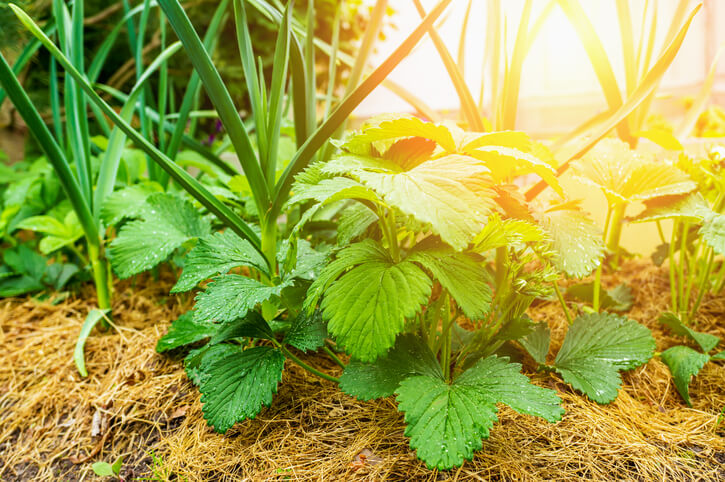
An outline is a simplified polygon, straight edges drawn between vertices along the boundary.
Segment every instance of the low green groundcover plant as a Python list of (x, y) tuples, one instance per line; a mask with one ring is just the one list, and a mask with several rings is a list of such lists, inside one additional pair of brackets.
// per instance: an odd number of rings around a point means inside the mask
[[(157, 345), (159, 353), (186, 348), (185, 364), (188, 376), (201, 390), (204, 416), (215, 429), (223, 433), (235, 423), (256, 416), (264, 405), (270, 405), (288, 358), (320, 377), (340, 384), (342, 391), (364, 400), (395, 395), (405, 419), (411, 446), (429, 466), (447, 470), (472, 457), (497, 419), (497, 405), (504, 402), (516, 411), (556, 422), (564, 414), (555, 391), (532, 384), (506, 353), (517, 339), (543, 368), (557, 371), (566, 382), (602, 404), (614, 400), (621, 383), (619, 372), (644, 364), (654, 353), (654, 340), (646, 328), (625, 317), (604, 313), (575, 318), (553, 366), (546, 365), (548, 331), (528, 318), (525, 311), (536, 298), (550, 296), (560, 275), (586, 276), (596, 268), (604, 253), (601, 234), (575, 203), (560, 200), (547, 204), (526, 203), (518, 187), (506, 181), (523, 174), (537, 174), (563, 195), (551, 166), (533, 154), (541, 148), (520, 132), (466, 133), (454, 126), (431, 124), (412, 117), (385, 117), (371, 121), (336, 144), (338, 150), (331, 160), (314, 163), (296, 176), (288, 206), (307, 206), (278, 251), (279, 273), (270, 273), (260, 253), (230, 230), (203, 235), (185, 259), (184, 268), (174, 291), (186, 291), (201, 283), (194, 309), (177, 320)], [(338, 379), (300, 359), (299, 353), (322, 350), (345, 369)], [(308, 242), (317, 238), (309, 227), (328, 219), (338, 224), (335, 245)], [(145, 229), (160, 225), (162, 215)], [(349, 355), (347, 363), (338, 354), (343, 351)]]

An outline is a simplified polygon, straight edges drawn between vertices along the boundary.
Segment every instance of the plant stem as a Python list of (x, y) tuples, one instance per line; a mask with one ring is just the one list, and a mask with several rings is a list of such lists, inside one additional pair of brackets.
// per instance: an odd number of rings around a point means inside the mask
[(684, 272), (685, 264), (687, 260), (686, 249), (687, 234), (689, 223), (685, 221), (682, 222), (680, 253), (680, 257), (678, 269), (679, 299), (679, 308), (685, 312), (688, 310), (688, 300), (684, 300), (684, 291), (685, 287), (684, 282)]
[(450, 375), (451, 353), (451, 338), (450, 334), (452, 323), (452, 319), (450, 311), (450, 299), (447, 293), (445, 293), (446, 300), (444, 306), (444, 311), (446, 319), (443, 320), (441, 337), (443, 341), (441, 356), (441, 362), (445, 379), (449, 381)]
[(398, 243), (397, 233), (397, 229), (395, 221), (395, 215), (393, 210), (390, 208), (386, 220), (388, 227), (390, 239), (389, 240), (391, 247), (391, 251), (393, 258), (397, 263), (400, 259), (400, 251)]
[(669, 257), (669, 275), (670, 281), (671, 303), (671, 308), (674, 314), (678, 312), (678, 288), (676, 280), (675, 246), (676, 242), (676, 235), (678, 231), (678, 221), (674, 219), (673, 223), (671, 239), (669, 246), (668, 259)]
[[(107, 261), (101, 257), (98, 244), (88, 242), (87, 244), (93, 279), (96, 287), (98, 307), (102, 310), (111, 309), (111, 278), (109, 275), (109, 267)], [(108, 324), (105, 320), (101, 320), (101, 326), (104, 330), (108, 328)]]
[(710, 274), (712, 270), (714, 257), (714, 251), (709, 247), (706, 267), (704, 272), (701, 274), (698, 285), (698, 294), (695, 302), (689, 314), (688, 319), (693, 319), (699, 307), (703, 297), (706, 291), (705, 286), (709, 278)]
[(573, 320), (564, 299), (557, 282), (554, 280), (553, 284), (555, 292), (560, 303), (561, 304), (569, 325), (573, 324)]
[(615, 205), (611, 216), (609, 237), (607, 243), (607, 248), (614, 254), (614, 267), (618, 266), (619, 260), (619, 245), (626, 204), (627, 203), (621, 202)]
[(277, 272), (277, 264), (276, 260), (277, 252), (277, 225), (276, 220), (267, 218), (265, 218), (264, 222), (261, 223), (261, 250), (267, 260), (270, 267), (272, 278)]
[[(603, 266), (605, 259), (602, 259), (597, 268), (594, 281), (593, 292), (592, 305), (595, 312), (599, 311), (600, 300), (601, 280)], [(605, 219), (603, 233), (603, 239), (606, 241), (609, 230), (610, 223), (612, 215), (612, 210), (611, 205), (608, 204), (606, 217)]]
[(302, 368), (315, 375), (321, 378), (335, 383), (339, 383), (339, 379), (318, 370), (307, 364), (301, 360), (296, 356), (289, 351), (284, 345), (277, 343), (278, 346), (285, 355), (287, 357), (297, 364)]
[(328, 356), (330, 356), (334, 362), (344, 369), (346, 366), (341, 360), (328, 346), (324, 346), (323, 349)]

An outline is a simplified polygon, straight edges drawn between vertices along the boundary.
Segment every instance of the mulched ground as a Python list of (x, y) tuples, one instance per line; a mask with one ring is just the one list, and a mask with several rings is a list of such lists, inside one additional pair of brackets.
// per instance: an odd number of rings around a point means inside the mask
[[(637, 370), (624, 374), (624, 386), (615, 402), (604, 407), (575, 392), (553, 374), (534, 374), (534, 382), (558, 390), (567, 412), (563, 420), (555, 425), (502, 408), (498, 423), (474, 460), (451, 472), (429, 471), (416, 458), (403, 434), (404, 425), (392, 399), (363, 403), (340, 393), (332, 383), (318, 380), (290, 363), (271, 408), (264, 409), (256, 420), (235, 425), (225, 436), (214, 433), (202, 419), (198, 392), (186, 378), (179, 361), (154, 353), (155, 343), (173, 320), (191, 306), (191, 297), (167, 296), (174, 277), (164, 272), (157, 281), (145, 276), (117, 284), (113, 313), (118, 330), (93, 334), (87, 342), (88, 379), (79, 378), (72, 361), (73, 345), (94, 296), (90, 287), (56, 306), (27, 299), (0, 300), (0, 480), (92, 480), (91, 462), (124, 456), (122, 479), (169, 480), (692, 480), (725, 480), (725, 421), (717, 418), (725, 406), (725, 366), (709, 363), (691, 385), (692, 408), (687, 407), (677, 394), (666, 367), (656, 358)], [(666, 307), (669, 292), (666, 273), (641, 261), (630, 261), (609, 285), (625, 280), (634, 290), (636, 303), (629, 315), (653, 329), (660, 351), (683, 342), (662, 332), (655, 319)], [(725, 298), (705, 299), (696, 328), (725, 338)], [(536, 321), (546, 320), (553, 329), (553, 345), (561, 344), (566, 325), (559, 306), (543, 302), (530, 311)], [(528, 360), (523, 368), (531, 375), (533, 366)], [(329, 363), (331, 374), (340, 371)]]

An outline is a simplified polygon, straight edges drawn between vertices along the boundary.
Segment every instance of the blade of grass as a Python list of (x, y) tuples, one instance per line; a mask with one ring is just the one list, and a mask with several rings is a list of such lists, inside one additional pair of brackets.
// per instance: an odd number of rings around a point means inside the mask
[[(477, 109), (476, 104), (461, 72), (441, 37), (431, 24), (428, 33), (432, 40), (458, 95), (464, 117), (472, 130), (480, 132), (484, 130), (483, 121), (480, 114)], [(420, 0), (413, 0), (416, 8), (422, 19), (426, 13)]]
[(725, 44), (721, 44), (714, 58), (707, 75), (697, 96), (688, 110), (685, 117), (675, 131), (674, 134), (676, 138), (681, 139), (691, 134), (700, 115), (704, 109), (707, 102), (710, 97), (711, 92), (717, 71), (717, 67), (719, 60), (725, 49)]
[[(65, 192), (90, 243), (94, 239), (98, 243), (98, 231), (93, 219), (90, 208), (73, 173), (65, 155), (53, 137), (39, 113), (20, 84), (4, 56), (0, 52), (0, 83), (18, 112), (23, 119), (54, 169)], [(9, 7), (14, 8), (13, 3)]]
[(637, 68), (635, 62), (634, 39), (631, 14), (630, 8), (628, 0), (617, 0), (616, 5), (624, 63), (626, 91), (627, 95), (631, 95), (632, 91), (636, 88), (637, 74)]
[(99, 321), (106, 317), (110, 310), (92, 309), (88, 314), (82, 326), (81, 331), (77, 339), (74, 351), (74, 361), (79, 374), (83, 377), (87, 377), (88, 374), (85, 363), (84, 348), (88, 337), (93, 329)]
[[(165, 153), (170, 159), (175, 159), (179, 149), (185, 138), (184, 134), (190, 114), (198, 100), (201, 87), (201, 81), (197, 72), (193, 70), (188, 84), (178, 111), (178, 117), (171, 135), (167, 149)], [(226, 9), (228, 5), (228, 0), (222, 0), (219, 4), (213, 16), (203, 40), (204, 48), (213, 55), (218, 42), (218, 34), (223, 28), (226, 22)], [(237, 174), (235, 169), (231, 175)]]
[[(579, 3), (574, 0), (559, 0), (559, 4), (575, 29), (589, 58), (610, 110), (614, 111), (622, 105), (622, 96), (610, 62), (600, 39), (596, 33), (594, 27)], [(629, 143), (632, 139), (625, 122), (617, 127), (619, 137)]]
[(250, 139), (245, 130), (243, 123), (221, 78), (185, 12), (177, 0), (160, 0), (160, 4), (177, 35), (183, 44), (188, 55), (200, 77), (210, 99), (219, 113), (222, 122), (234, 146), (245, 174), (249, 182), (255, 202), (260, 213), (266, 211), (270, 204), (270, 194)]
[[(105, 200), (113, 191), (120, 161), (126, 141), (126, 135), (119, 127), (115, 127), (110, 135), (101, 166), (94, 195), (93, 212), (97, 223), (100, 219), (101, 208)], [(165, 64), (166, 60), (181, 49), (181, 42), (175, 42), (163, 51), (159, 55), (146, 69), (138, 79), (119, 115), (123, 119), (127, 122), (131, 121), (134, 112), (138, 108), (143, 107), (138, 101), (144, 90), (147, 82), (153, 73)], [(159, 114), (159, 123), (163, 126), (163, 118)]]
[(328, 118), (332, 105), (332, 101), (336, 84), (340, 31), (340, 27), (342, 16), (342, 9), (345, 2), (342, 0), (336, 3), (331, 40), (331, 52), (329, 53), (328, 70), (328, 83), (323, 113), (323, 120)]
[[(642, 102), (655, 91), (661, 79), (673, 61), (681, 46), (694, 17), (703, 5), (699, 3), (690, 13), (677, 34), (666, 48), (661, 56), (640, 83), (633, 93), (620, 108), (612, 112), (601, 122), (593, 128), (587, 136), (582, 136), (573, 148), (567, 149), (572, 153), (565, 156), (566, 161), (557, 169), (557, 176), (562, 175), (568, 168), (572, 160), (581, 157), (603, 137), (632, 112)], [(530, 201), (543, 191), (547, 186), (546, 182), (540, 181), (526, 192), (525, 198)]]
[(469, 23), (472, 5), (472, 0), (468, 0), (461, 28), (461, 32), (459, 37), (457, 57), (457, 65), (463, 77), (465, 78), (465, 61), (466, 45)]
[(515, 128), (515, 123), (518, 107), (518, 103), (521, 75), (529, 43), (528, 38), (529, 22), (533, 5), (531, 0), (527, 0), (524, 5), (521, 18), (519, 24), (512, 55), (511, 63), (504, 76), (504, 93), (502, 113), (502, 130), (511, 130)]
[[(293, 2), (289, 2), (285, 15), (285, 19), (279, 31), (275, 47), (275, 53), (273, 61), (272, 80), (270, 86), (267, 126), (258, 126), (257, 131), (266, 128), (266, 136), (269, 144), (266, 158), (262, 158), (262, 167), (265, 174), (270, 191), (274, 188), (274, 183), (276, 179), (276, 173), (278, 150), (283, 112), (285, 93), (285, 88), (287, 84), (287, 69), (289, 62), (291, 32), (290, 19), (292, 12)], [(315, 105), (313, 91), (312, 102), (313, 109)]]
[[(84, 76), (78, 72), (63, 54), (23, 10), (12, 4), (10, 6), (21, 21), (32, 34), (36, 36), (72, 77), (86, 94), (89, 100), (97, 104), (108, 117), (125, 132), (128, 137), (154, 161), (160, 165), (178, 184), (211, 212), (217, 216), (219, 220), (236, 233), (250, 242), (261, 253), (261, 242), (255, 231), (234, 212), (220, 201), (195, 179), (179, 167), (119, 116), (112, 107), (105, 102), (96, 92)], [(88, 211), (91, 221), (92, 217)]]

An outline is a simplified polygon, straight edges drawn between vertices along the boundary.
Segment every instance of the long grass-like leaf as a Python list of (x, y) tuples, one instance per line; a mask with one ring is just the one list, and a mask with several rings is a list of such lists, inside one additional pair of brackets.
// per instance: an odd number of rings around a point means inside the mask
[(270, 204), (270, 193), (250, 139), (228, 91), (185, 12), (177, 0), (160, 0), (160, 4), (186, 51), (200, 77), (210, 99), (219, 113), (222, 122), (234, 146), (245, 174), (249, 182), (259, 212), (265, 212)]
[(619, 24), (624, 64), (626, 91), (629, 96), (636, 86), (637, 74), (637, 68), (635, 62), (634, 38), (633, 31), (631, 13), (628, 0), (617, 0), (616, 4)]
[[(462, 73), (456, 64), (445, 43), (432, 25), (428, 32), (449, 75), (459, 98), (464, 116), (471, 129), (479, 132), (484, 130), (483, 121), (480, 114), (477, 109), (475, 101), (466, 83)], [(420, 0), (413, 0), (416, 8), (422, 19), (426, 13)]]
[[(622, 96), (611, 64), (602, 43), (589, 19), (586, 15), (581, 5), (576, 0), (559, 0), (560, 6), (574, 27), (586, 51), (601, 87), (610, 110), (614, 111), (622, 105)], [(632, 139), (626, 123), (617, 126), (619, 137), (628, 142)]]
[[(53, 167), (86, 235), (89, 243), (99, 243), (98, 231), (93, 219), (90, 207), (83, 194), (80, 187), (62, 150), (53, 137), (39, 113), (20, 84), (4, 56), (0, 52), (0, 83), (18, 112), (25, 122), (49, 161)], [(10, 8), (17, 8), (11, 4)]]
[(119, 116), (112, 107), (99, 96), (84, 76), (74, 68), (70, 62), (24, 11), (15, 5), (10, 5), (14, 12), (30, 32), (36, 36), (72, 77), (87, 96), (89, 100), (99, 106), (102, 110), (116, 125), (122, 129), (129, 138), (155, 162), (161, 166), (180, 186), (214, 214), (227, 226), (240, 236), (248, 240), (261, 252), (261, 241), (254, 230), (234, 212), (220, 201), (195, 179), (179, 167)]
[[(573, 147), (567, 148), (567, 154), (561, 157), (567, 159), (557, 170), (557, 175), (563, 174), (569, 167), (571, 160), (579, 158), (584, 154), (632, 112), (648, 97), (655, 91), (661, 79), (673, 61), (681, 46), (694, 17), (703, 5), (698, 4), (690, 13), (672, 41), (668, 44), (660, 57), (640, 83), (633, 93), (621, 107), (612, 112), (586, 135), (582, 137)], [(533, 199), (547, 187), (546, 183), (541, 181), (527, 191), (526, 196), (527, 201)]]
[[(115, 183), (119, 165), (126, 140), (126, 135), (119, 127), (115, 127), (112, 132), (106, 148), (98, 177), (96, 189), (94, 195), (93, 211), (96, 221), (100, 220), (101, 208), (108, 195), (112, 193)], [(119, 115), (125, 122), (130, 122), (137, 105), (138, 100), (152, 74), (163, 65), (169, 57), (178, 52), (181, 47), (180, 42), (176, 42), (161, 52), (157, 58), (146, 68), (137, 81)], [(159, 119), (160, 125), (165, 124), (161, 115)]]
[(529, 22), (533, 5), (531, 0), (527, 0), (524, 6), (515, 41), (512, 56), (511, 63), (504, 76), (504, 92), (502, 102), (502, 125), (499, 127), (503, 130), (511, 130), (515, 128), (515, 122), (518, 109), (518, 103), (521, 75), (525, 58), (528, 50)]
[(722, 44), (716, 54), (714, 58), (704, 82), (697, 96), (693, 101), (684, 118), (673, 134), (676, 138), (681, 139), (691, 134), (695, 126), (700, 115), (704, 109), (707, 102), (710, 97), (711, 92), (717, 71), (717, 66), (720, 58), (725, 50), (725, 44)]
[[(201, 87), (201, 81), (197, 72), (193, 70), (188, 84), (178, 111), (178, 117), (170, 138), (165, 155), (174, 160), (182, 143), (186, 143), (184, 134), (188, 120), (198, 98)], [(218, 41), (218, 33), (222, 30), (226, 20), (226, 10), (229, 0), (222, 0), (219, 4), (208, 27), (203, 40), (204, 48), (211, 54), (215, 51)], [(237, 174), (235, 170), (231, 175)]]
[[(290, 20), (292, 13), (292, 2), (287, 7), (284, 20), (278, 35), (275, 47), (275, 53), (273, 61), (273, 74), (269, 93), (268, 122), (266, 126), (257, 126), (257, 131), (267, 128), (268, 151), (266, 157), (262, 159), (262, 166), (266, 176), (268, 185), (273, 189), (275, 181), (280, 134), (285, 94), (285, 88), (287, 84), (287, 70), (289, 63), (291, 32)], [(312, 107), (315, 108), (314, 95), (312, 99)]]

